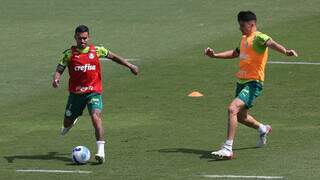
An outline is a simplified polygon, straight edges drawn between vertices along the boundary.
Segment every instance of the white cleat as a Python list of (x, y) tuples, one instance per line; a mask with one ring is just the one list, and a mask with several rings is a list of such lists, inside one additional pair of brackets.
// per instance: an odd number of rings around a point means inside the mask
[(214, 158), (222, 160), (229, 160), (233, 159), (233, 152), (227, 149), (222, 147), (220, 150), (212, 152), (211, 155), (215, 156), (214, 157)]
[(266, 145), (267, 141), (267, 135), (272, 132), (272, 127), (270, 125), (266, 125), (266, 132), (262, 134), (259, 134), (259, 138), (258, 140), (257, 147), (262, 147)]
[(61, 134), (62, 136), (68, 133), (69, 130), (75, 125), (78, 120), (78, 118), (76, 118), (71, 126), (67, 128), (63, 127), (61, 129)]
[(105, 161), (105, 155), (103, 154), (97, 154), (96, 153), (95, 158), (98, 162), (99, 164), (103, 164)]

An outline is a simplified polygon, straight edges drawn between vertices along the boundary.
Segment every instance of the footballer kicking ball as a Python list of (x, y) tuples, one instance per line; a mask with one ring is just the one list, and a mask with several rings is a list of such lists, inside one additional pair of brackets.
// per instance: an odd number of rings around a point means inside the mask
[(90, 158), (90, 153), (89, 149), (84, 146), (76, 146), (78, 147), (74, 147), (72, 151), (72, 161), (77, 164), (85, 164)]

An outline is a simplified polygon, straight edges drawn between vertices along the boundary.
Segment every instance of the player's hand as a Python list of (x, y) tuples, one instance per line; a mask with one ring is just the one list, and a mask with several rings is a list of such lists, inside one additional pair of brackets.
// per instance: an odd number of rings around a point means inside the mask
[(204, 51), (204, 55), (208, 56), (209, 57), (213, 57), (211, 58), (215, 57), (215, 53), (214, 50), (209, 47), (207, 47)]
[(298, 57), (297, 51), (296, 53), (294, 50), (286, 50), (286, 52), (285, 52), (287, 56), (293, 56)]
[(131, 71), (134, 75), (138, 75), (139, 73), (139, 68), (136, 66), (131, 64), (129, 67)]
[(53, 88), (58, 88), (60, 83), (60, 80), (58, 79), (54, 79), (52, 83)]

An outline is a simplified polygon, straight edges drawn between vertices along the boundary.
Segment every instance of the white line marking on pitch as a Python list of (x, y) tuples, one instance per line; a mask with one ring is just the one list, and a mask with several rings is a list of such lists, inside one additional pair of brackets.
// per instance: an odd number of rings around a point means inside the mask
[(37, 169), (19, 169), (15, 171), (18, 172), (32, 172), (47, 173), (74, 173), (87, 174), (92, 173), (92, 171), (88, 171), (72, 170), (53, 170)]
[[(100, 58), (101, 61), (112, 61), (110, 59), (106, 58)], [(141, 59), (126, 59), (124, 60), (131, 61), (139, 61)]]
[(317, 62), (295, 62), (291, 61), (293, 62), (279, 61), (268, 61), (269, 64), (289, 64), (304, 65), (320, 65), (320, 61), (319, 63)]
[(233, 175), (201, 175), (199, 176), (210, 178), (244, 178), (259, 179), (282, 179), (285, 177), (281, 176), (249, 176)]

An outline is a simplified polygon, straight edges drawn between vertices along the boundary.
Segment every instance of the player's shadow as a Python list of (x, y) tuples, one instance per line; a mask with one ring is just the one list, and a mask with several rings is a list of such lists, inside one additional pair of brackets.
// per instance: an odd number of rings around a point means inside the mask
[(152, 151), (157, 151), (161, 153), (178, 153), (193, 154), (200, 155), (199, 159), (212, 159), (212, 157), (210, 153), (212, 152), (208, 150), (191, 149), (187, 148), (169, 148), (167, 149), (151, 150)]
[[(18, 159), (31, 160), (56, 160), (64, 162), (66, 162), (66, 165), (74, 166), (78, 166), (82, 164), (78, 164), (71, 162), (71, 157), (66, 157), (70, 155), (71, 154), (61, 154), (57, 152), (48, 152), (48, 154), (42, 155), (23, 155), (7, 156), (3, 157), (7, 160), (8, 163), (14, 163), (14, 161)], [(101, 165), (100, 163), (96, 162), (88, 162), (87, 164), (93, 165), (93, 166), (97, 165)], [(84, 163), (83, 165), (85, 165)]]
[(65, 156), (69, 154), (60, 154), (57, 152), (48, 152), (48, 154), (42, 155), (23, 155), (7, 156), (3, 157), (7, 160), (8, 163), (15, 163), (13, 162), (17, 159), (34, 160), (57, 160), (65, 162), (70, 162), (70, 157), (67, 157)]
[(238, 148), (234, 148), (233, 151), (237, 151), (246, 150), (253, 149), (257, 149), (260, 147), (254, 146), (250, 147), (246, 147)]
[[(218, 159), (211, 155), (211, 152), (213, 151), (207, 150), (192, 149), (186, 148), (167, 148), (169, 149), (151, 150), (153, 151), (157, 151), (161, 153), (180, 153), (191, 154), (200, 155), (199, 158), (202, 159), (207, 159), (210, 161), (208, 162), (215, 161), (223, 161), (226, 159)], [(236, 148), (232, 150), (234, 151), (238, 151), (251, 149), (255, 149), (258, 147), (246, 147), (242, 148)]]

